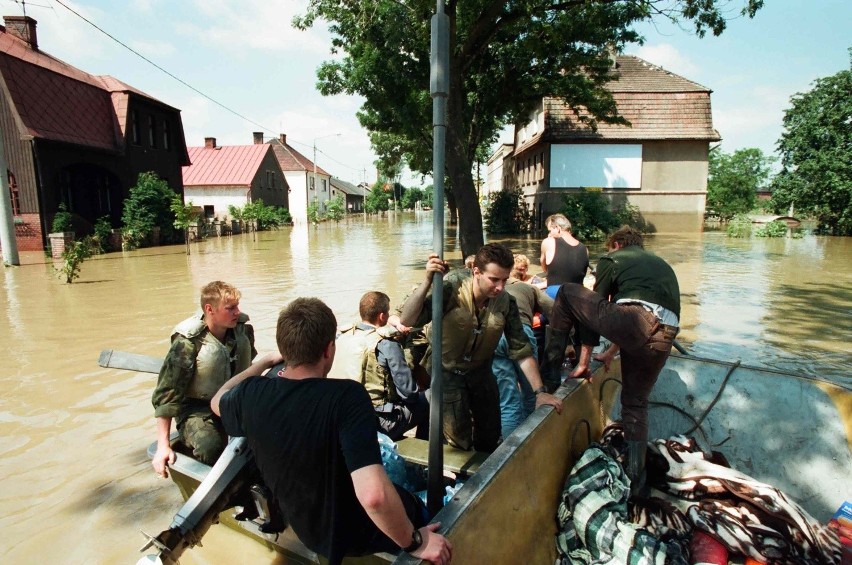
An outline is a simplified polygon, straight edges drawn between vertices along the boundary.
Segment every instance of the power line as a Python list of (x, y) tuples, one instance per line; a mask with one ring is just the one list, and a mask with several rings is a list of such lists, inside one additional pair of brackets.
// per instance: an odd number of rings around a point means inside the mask
[(273, 130), (254, 121), (219, 102), (175, 75), (143, 55), (115, 37), (60, 0), (54, 0), (63, 7), (126, 49), (185, 86), (223, 109), (248, 122), (268, 132), (273, 133)]

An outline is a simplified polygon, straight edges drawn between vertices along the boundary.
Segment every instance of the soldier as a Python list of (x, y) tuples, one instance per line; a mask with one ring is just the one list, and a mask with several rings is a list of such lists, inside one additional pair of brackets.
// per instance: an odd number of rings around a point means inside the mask
[(363, 384), (369, 393), (382, 432), (395, 441), (401, 439), (405, 432), (416, 427), (416, 437), (428, 440), (428, 427), (429, 407), (426, 394), (418, 391), (418, 385), (407, 362), (401, 345), (389, 336), (387, 323), (389, 318), (390, 298), (382, 292), (371, 291), (364, 294), (359, 303), (360, 322), (347, 329), (337, 338), (335, 360), (328, 377), (353, 379)]
[(152, 461), (155, 472), (162, 477), (168, 477), (167, 465), (174, 463), (175, 456), (169, 441), (172, 419), (176, 420), (177, 429), (184, 444), (191, 449), (195, 458), (208, 465), (213, 465), (227, 444), (227, 437), (219, 419), (210, 410), (209, 402), (219, 388), (232, 376), (248, 368), (257, 352), (254, 346), (254, 331), (247, 315), (239, 311), (240, 291), (231, 285), (220, 281), (213, 281), (202, 288), (200, 302), (202, 311), (178, 324), (172, 332), (172, 343), (158, 377), (158, 382), (152, 397), (157, 425), (157, 451)]

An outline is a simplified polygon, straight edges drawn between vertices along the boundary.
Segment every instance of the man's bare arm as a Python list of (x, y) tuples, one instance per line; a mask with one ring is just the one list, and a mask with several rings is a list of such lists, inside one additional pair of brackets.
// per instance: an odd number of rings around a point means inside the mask
[[(404, 507), (394, 486), (389, 479), (382, 465), (375, 464), (363, 467), (351, 473), (356, 496), (369, 517), (379, 529), (400, 547), (407, 547), (411, 542), (415, 527), (406, 514)], [(450, 563), (452, 546), (446, 538), (435, 532), (441, 524), (431, 524), (420, 529), (423, 541), (419, 549), (412, 552), (413, 556), (439, 564)]]
[[(530, 356), (517, 361), (526, 378), (533, 390), (537, 390), (543, 387), (538, 364), (534, 357)], [(561, 413), (562, 405), (562, 401), (556, 397), (546, 392), (540, 392), (536, 394), (536, 408), (542, 405), (548, 405), (552, 406), (556, 409), (557, 413)]]
[(222, 397), (227, 391), (235, 387), (241, 382), (249, 377), (262, 375), (266, 370), (279, 363), (284, 362), (280, 353), (274, 352), (265, 355), (257, 360), (249, 367), (240, 373), (231, 378), (219, 389), (210, 402), (211, 409), (217, 416), (221, 416), (219, 404)]
[(426, 296), (431, 288), (433, 276), (435, 272), (446, 273), (448, 269), (447, 263), (440, 259), (438, 255), (434, 253), (430, 255), (426, 265), (426, 279), (411, 294), (403, 305), (400, 315), (400, 320), (402, 324), (409, 327), (414, 325), (419, 317), (422, 311)]

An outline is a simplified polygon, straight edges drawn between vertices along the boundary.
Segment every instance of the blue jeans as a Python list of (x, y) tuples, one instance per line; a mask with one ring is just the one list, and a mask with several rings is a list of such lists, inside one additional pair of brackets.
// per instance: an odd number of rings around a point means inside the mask
[[(504, 439), (531, 414), (535, 407), (535, 395), (532, 389), (517, 362), (508, 357), (508, 345), (504, 334), (500, 339), (492, 363), (492, 371), (496, 379), (500, 400), (501, 432)], [(533, 350), (533, 353), (537, 360), (537, 350), (536, 339), (530, 326), (524, 324), (523, 329), (529, 340)]]

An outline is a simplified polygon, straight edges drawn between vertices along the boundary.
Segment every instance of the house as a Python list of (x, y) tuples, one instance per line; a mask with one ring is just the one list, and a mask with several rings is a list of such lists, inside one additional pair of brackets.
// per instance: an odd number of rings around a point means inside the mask
[(107, 215), (113, 227), (120, 227), (123, 203), (142, 172), (153, 171), (178, 194), (182, 194), (181, 166), (189, 164), (180, 111), (112, 77), (90, 75), (38, 49), (35, 20), (29, 17), (6, 16), (0, 30), (0, 129), (2, 133), (18, 248), (24, 250), (44, 250), (53, 218), (61, 202), (73, 213), (74, 230), (80, 234), (91, 233), (96, 220)]
[(332, 192), (330, 197), (334, 198), (339, 194), (345, 196), (345, 208), (348, 213), (360, 213), (364, 211), (364, 203), (367, 192), (363, 186), (350, 183), (335, 177), (331, 177), (330, 181)]
[(511, 189), (516, 186), (516, 180), (514, 172), (514, 161), (512, 155), (514, 151), (514, 145), (509, 143), (502, 143), (488, 160), (486, 166), (486, 180), (485, 185), (480, 194), (481, 201), (490, 202), (492, 193), (503, 190), (504, 188)]
[[(626, 202), (639, 207), (642, 213), (686, 213), (701, 217), (704, 212), (707, 182), (709, 144), (721, 140), (712, 123), (709, 89), (651, 64), (635, 56), (620, 55), (613, 57), (612, 79), (606, 86), (615, 99), (619, 114), (630, 122), (631, 126), (599, 123), (596, 130), (580, 119), (588, 115), (584, 109), (574, 110), (561, 99), (546, 96), (527, 123), (515, 127), (511, 162), (504, 148), (501, 167), (494, 166), (493, 175), (500, 175), (504, 188), (514, 182), (520, 189), (538, 227), (546, 216), (560, 209), (564, 195), (578, 192), (581, 188), (599, 190), (617, 205)], [(514, 167), (511, 181), (506, 179), (506, 162)]]
[[(324, 211), (328, 201), (331, 197), (330, 184), (331, 175), (288, 144), (285, 133), (265, 143), (272, 146), (284, 175), (290, 188), (289, 196), (290, 210), (294, 223), (307, 223), (307, 206), (313, 203), (318, 205), (320, 211)], [(254, 135), (260, 135), (262, 140), (262, 133), (258, 132)]]
[(258, 142), (255, 133), (255, 143), (250, 145), (218, 146), (214, 137), (206, 137), (204, 146), (187, 148), (191, 164), (183, 167), (184, 201), (202, 209), (206, 218), (231, 219), (228, 211), (230, 206), (241, 208), (247, 204), (260, 199), (267, 205), (287, 208), (289, 187), (272, 146)]

